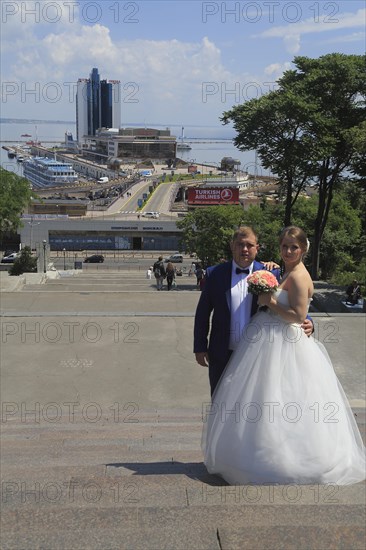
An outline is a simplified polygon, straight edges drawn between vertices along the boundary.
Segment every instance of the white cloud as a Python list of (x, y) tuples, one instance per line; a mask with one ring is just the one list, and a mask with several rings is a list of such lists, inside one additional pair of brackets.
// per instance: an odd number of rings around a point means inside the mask
[(273, 63), (265, 67), (264, 72), (265, 75), (271, 76), (276, 78), (277, 79), (286, 71), (290, 69), (291, 69), (291, 64), (290, 62), (286, 62), (282, 64), (280, 63)]
[(292, 34), (284, 37), (284, 42), (286, 49), (286, 51), (292, 54), (297, 54), (300, 50), (301, 43), (300, 42), (300, 38), (301, 38), (299, 34)]
[(366, 9), (361, 9), (354, 13), (347, 13), (337, 14), (330, 18), (323, 17), (318, 20), (314, 17), (306, 20), (281, 26), (272, 27), (255, 36), (265, 38), (282, 38), (284, 42), (287, 51), (292, 54), (297, 53), (300, 49), (302, 35), (313, 33), (320, 33), (336, 31), (344, 29), (365, 27), (366, 17)]
[(363, 32), (358, 32), (354, 33), (331, 39), (327, 40), (328, 41), (323, 41), (323, 44), (331, 44), (346, 43), (357, 42), (361, 41), (365, 44), (365, 33)]
[[(166, 114), (171, 120), (183, 118), (182, 111), (186, 110), (192, 120), (199, 117), (201, 113), (216, 110), (221, 115), (223, 109), (220, 88), (221, 81), (228, 82), (228, 88), (244, 75), (233, 75), (223, 67), (220, 49), (206, 37), (196, 42), (184, 42), (176, 40), (112, 40), (108, 27), (100, 24), (89, 26), (76, 24), (64, 26), (61, 32), (50, 32), (39, 39), (30, 27), (25, 40), (18, 39), (3, 73), (3, 81), (11, 85), (5, 91), (17, 88), (17, 93), (7, 93), (3, 112), (13, 109), (12, 116), (36, 115), (43, 118), (75, 118), (75, 101), (70, 95), (70, 83), (75, 83), (79, 77), (88, 77), (92, 67), (98, 67), (101, 78), (121, 80), (122, 100), (123, 119), (163, 118)], [(202, 110), (202, 85), (206, 81), (215, 83), (218, 91), (209, 100)], [(47, 102), (47, 94), (53, 92), (55, 87), (62, 91), (58, 103)], [(32, 90), (40, 90), (38, 99), (32, 94)]]
[(40, 46), (44, 49), (45, 55), (51, 62), (62, 66), (66, 66), (73, 62), (77, 56), (79, 60), (94, 59), (96, 63), (101, 63), (104, 59), (107, 63), (111, 59), (116, 59), (116, 47), (113, 45), (108, 27), (97, 24), (91, 27), (87, 26), (82, 27), (76, 32), (64, 32), (60, 34), (50, 34), (44, 38)]

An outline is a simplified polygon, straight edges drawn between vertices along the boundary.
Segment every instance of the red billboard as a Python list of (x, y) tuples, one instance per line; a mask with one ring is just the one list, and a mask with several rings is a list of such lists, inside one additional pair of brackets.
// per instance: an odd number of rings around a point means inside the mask
[(232, 187), (198, 187), (194, 188), (188, 188), (188, 205), (209, 205), (232, 204), (239, 204), (239, 189)]

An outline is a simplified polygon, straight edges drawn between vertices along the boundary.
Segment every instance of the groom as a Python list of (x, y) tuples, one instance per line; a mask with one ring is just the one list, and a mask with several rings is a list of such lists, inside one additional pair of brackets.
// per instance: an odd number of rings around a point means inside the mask
[[(233, 351), (237, 347), (251, 317), (257, 310), (257, 296), (248, 293), (246, 279), (248, 275), (257, 270), (265, 269), (264, 264), (255, 261), (259, 246), (257, 236), (252, 228), (248, 226), (242, 226), (235, 231), (230, 244), (233, 260), (208, 268), (206, 272), (206, 282), (196, 310), (194, 329), (194, 351), (198, 364), (209, 368), (209, 376), (212, 395)], [(309, 337), (313, 330), (312, 320), (306, 319), (302, 326), (305, 332)], [(280, 275), (279, 268), (271, 271), (279, 279)], [(212, 312), (211, 331), (210, 329), (210, 317)]]

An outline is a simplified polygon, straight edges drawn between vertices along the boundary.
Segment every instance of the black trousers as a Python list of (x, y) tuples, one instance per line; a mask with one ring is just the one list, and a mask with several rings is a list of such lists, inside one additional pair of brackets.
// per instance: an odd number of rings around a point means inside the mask
[(227, 350), (227, 352), (225, 360), (219, 362), (209, 358), (209, 376), (211, 392), (211, 398), (221, 377), (226, 367), (233, 352), (232, 350)]

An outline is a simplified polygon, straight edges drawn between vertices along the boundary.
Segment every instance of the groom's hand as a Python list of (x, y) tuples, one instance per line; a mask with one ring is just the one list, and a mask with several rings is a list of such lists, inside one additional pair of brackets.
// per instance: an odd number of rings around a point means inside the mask
[(206, 352), (197, 352), (199, 353), (195, 353), (196, 360), (198, 364), (204, 367), (208, 367), (209, 365), (208, 353)]
[(313, 332), (314, 328), (312, 321), (309, 319), (305, 319), (305, 320), (301, 326), (307, 336), (310, 337)]
[(281, 267), (278, 264), (272, 261), (268, 261), (270, 262), (262, 262), (266, 270), (271, 271), (275, 269), (279, 269)]

